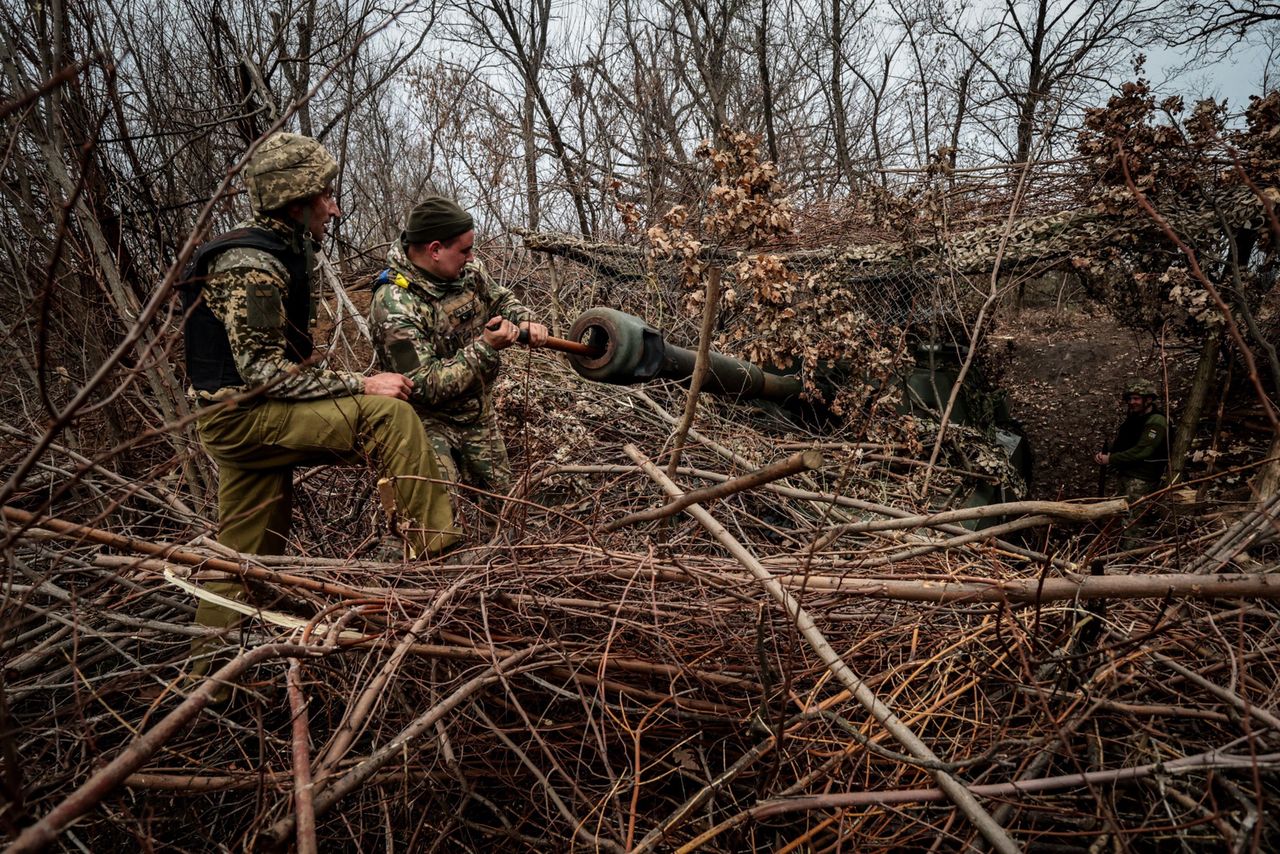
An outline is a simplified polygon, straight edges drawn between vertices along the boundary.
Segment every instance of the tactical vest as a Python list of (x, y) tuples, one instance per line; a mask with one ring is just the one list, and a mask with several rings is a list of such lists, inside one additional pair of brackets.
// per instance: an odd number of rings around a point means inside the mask
[[(463, 286), (462, 290), (431, 299), (430, 303), (434, 308), (432, 332), (440, 338), (436, 348), (440, 357), (449, 358), (473, 339), (481, 335), (483, 326), (491, 316), (486, 303), (473, 288)], [(402, 274), (386, 268), (374, 280), (373, 289), (390, 284), (402, 288), (408, 288), (410, 280)], [(402, 368), (395, 364), (396, 369), (404, 372), (418, 366), (415, 355), (411, 364)]]
[(307, 253), (295, 251), (270, 230), (255, 226), (232, 230), (208, 241), (195, 250), (178, 284), (185, 316), (184, 334), (188, 379), (198, 391), (213, 393), (222, 388), (242, 386), (244, 382), (236, 366), (225, 327), (200, 296), (210, 265), (217, 256), (231, 248), (249, 248), (265, 251), (282, 263), (288, 272), (287, 292), (283, 295), (285, 314), (285, 356), (294, 363), (300, 363), (312, 355), (313, 345), (310, 333), (311, 306), (310, 279)]
[(482, 327), (489, 318), (485, 305), (475, 292), (468, 288), (458, 293), (449, 294), (441, 298), (438, 303), (439, 315), (447, 327), (443, 331), (448, 342), (451, 355), (475, 337), (479, 337)]

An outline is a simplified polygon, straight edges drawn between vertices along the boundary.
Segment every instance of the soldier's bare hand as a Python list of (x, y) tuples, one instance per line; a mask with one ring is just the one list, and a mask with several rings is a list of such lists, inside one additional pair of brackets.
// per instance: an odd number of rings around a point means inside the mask
[(407, 401), (412, 390), (412, 382), (402, 374), (386, 372), (364, 377), (364, 394), (369, 395), (387, 396)]
[(534, 322), (525, 321), (520, 323), (519, 327), (521, 331), (527, 331), (528, 335), (527, 343), (531, 347), (541, 347), (546, 343), (548, 336), (548, 331), (545, 325)]
[(1109, 460), (1109, 454), (1100, 453), (1095, 453), (1094, 458), (1095, 462), (1100, 465), (1104, 465), (1108, 464)]
[(495, 350), (501, 350), (515, 343), (519, 335), (520, 329), (508, 320), (500, 316), (495, 316), (488, 321), (482, 332), (482, 339)]

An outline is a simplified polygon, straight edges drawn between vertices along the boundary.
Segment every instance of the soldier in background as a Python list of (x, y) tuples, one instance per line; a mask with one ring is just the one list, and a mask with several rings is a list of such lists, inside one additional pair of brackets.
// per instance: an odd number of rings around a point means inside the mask
[[(315, 253), (331, 219), (340, 215), (332, 184), (339, 168), (333, 157), (314, 139), (291, 133), (277, 133), (261, 143), (243, 172), (253, 212), (253, 219), (199, 247), (180, 286), (186, 315), (184, 335), (188, 374), (199, 415), (196, 423), (202, 444), (219, 466), (219, 542), (237, 551), (265, 555), (284, 554), (290, 529), (293, 467), (326, 463), (360, 463), (372, 466), (392, 484), (399, 523), (397, 532), (409, 557), (440, 553), (458, 540), (447, 490), (442, 486), (433, 448), (407, 399), (412, 385), (405, 377), (391, 372), (369, 376), (327, 369), (313, 354), (311, 330), (315, 317)], [(195, 621), (203, 626), (232, 627), (239, 621), (235, 611), (201, 600)], [(193, 675), (207, 673), (210, 657), (198, 655), (222, 644), (217, 639), (193, 642)], [(246, 595), (239, 580), (205, 584), (206, 589), (236, 600)]]
[(472, 216), (450, 199), (431, 195), (411, 209), (399, 240), (393, 241), (388, 258), (389, 268), (380, 275), (371, 302), (369, 320), (377, 357), (382, 367), (405, 375), (413, 384), (409, 398), (421, 416), (448, 478), (504, 494), (511, 486), (511, 470), (493, 404), (492, 388), (501, 363), (499, 352), (517, 342), (523, 333), (530, 347), (543, 345), (548, 331), (508, 289), (496, 283), (473, 255), (474, 235)]
[(1122, 397), (1127, 409), (1127, 416), (1118, 429), (1109, 453), (1102, 452), (1095, 454), (1095, 463), (1111, 467), (1113, 476), (1118, 480), (1120, 489), (1131, 505), (1157, 489), (1168, 462), (1168, 423), (1165, 415), (1156, 408), (1157, 393), (1154, 384), (1145, 380), (1133, 379), (1126, 384)]

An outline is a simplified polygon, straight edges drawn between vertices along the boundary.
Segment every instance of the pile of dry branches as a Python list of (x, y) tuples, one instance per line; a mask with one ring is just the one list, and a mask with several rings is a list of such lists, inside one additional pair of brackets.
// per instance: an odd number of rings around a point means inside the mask
[[(141, 489), (64, 455), (62, 477), (77, 477), (87, 510), (77, 522), (48, 518), (35, 492), (5, 508), (5, 545), (13, 568), (3, 602), (4, 707), (0, 707), (5, 829), (16, 851), (53, 843), (68, 848), (270, 849), (511, 850), (957, 850), (972, 842), (998, 850), (1110, 850), (1166, 845), (1275, 846), (1277, 736), (1275, 581), (1250, 562), (1274, 531), (1275, 501), (1230, 522), (1164, 517), (1146, 545), (1123, 555), (1124, 503), (1029, 503), (1001, 508), (997, 527), (966, 528), (983, 510), (935, 513), (964, 473), (920, 470), (892, 440), (846, 444), (738, 407), (704, 405), (673, 484), (648, 461), (661, 462), (679, 396), (586, 386), (544, 355), (504, 379), (503, 410), (522, 483), (489, 519), (467, 493), (459, 497), (471, 532), (497, 531), (444, 561), (379, 565), (349, 557), (378, 516), (362, 473), (323, 469), (299, 475), (307, 518), (296, 557), (256, 559), (224, 552), (207, 537), (212, 527), (156, 481)], [(196, 581), (227, 573), (249, 577), (255, 602), (211, 681), (184, 680)], [(208, 704), (222, 680), (241, 685), (228, 703)], [(656, 510), (695, 489), (697, 502)]]

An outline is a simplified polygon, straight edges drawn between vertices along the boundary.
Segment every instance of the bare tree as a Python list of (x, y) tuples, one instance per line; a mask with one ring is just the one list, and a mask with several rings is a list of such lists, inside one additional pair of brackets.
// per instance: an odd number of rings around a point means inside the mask
[(1056, 140), (1058, 130), (1078, 117), (1082, 98), (1106, 87), (1109, 76), (1124, 66), (1143, 45), (1151, 42), (1148, 27), (1162, 7), (1158, 0), (1091, 0), (1081, 3), (1059, 0), (1026, 0), (1008, 3), (994, 15), (967, 23), (935, 12), (934, 25), (966, 50), (979, 70), (973, 81), (979, 88), (993, 91), (985, 106), (971, 105), (975, 119), (986, 124), (999, 156), (1010, 163), (1025, 163), (1035, 146), (1037, 134), (1051, 135), (1049, 151), (1061, 149), (1065, 141)]

